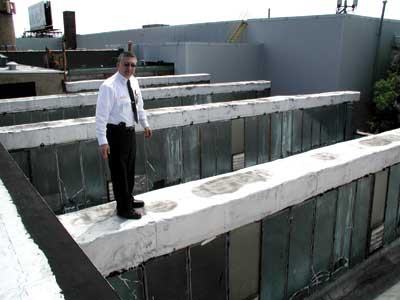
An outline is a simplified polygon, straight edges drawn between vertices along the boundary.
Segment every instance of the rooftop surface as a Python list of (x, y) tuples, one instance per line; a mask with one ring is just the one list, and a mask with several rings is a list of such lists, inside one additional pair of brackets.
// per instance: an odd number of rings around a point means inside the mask
[(25, 65), (17, 64), (16, 70), (11, 70), (10, 71), (8, 67), (0, 67), (0, 74), (3, 75), (24, 74), (40, 74), (44, 73), (57, 74), (63, 74), (64, 72), (62, 71), (38, 67)]
[(1, 246), (0, 250), (1, 256), (0, 263), (0, 267), (2, 271), (0, 275), (0, 299), (64, 299), (55, 277), (48, 263), (46, 256), (34, 241), (29, 233), (25, 228), (17, 211), (17, 209), (2, 181), (0, 179), (0, 242)]

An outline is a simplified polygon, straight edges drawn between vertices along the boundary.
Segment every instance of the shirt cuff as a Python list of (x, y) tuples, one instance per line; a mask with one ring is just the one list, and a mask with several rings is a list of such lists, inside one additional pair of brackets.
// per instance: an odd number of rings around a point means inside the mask
[(98, 137), (98, 142), (99, 146), (100, 146), (104, 144), (108, 144), (107, 138), (105, 136), (103, 137)]
[(146, 120), (140, 120), (140, 125), (144, 128), (150, 127), (148, 121)]

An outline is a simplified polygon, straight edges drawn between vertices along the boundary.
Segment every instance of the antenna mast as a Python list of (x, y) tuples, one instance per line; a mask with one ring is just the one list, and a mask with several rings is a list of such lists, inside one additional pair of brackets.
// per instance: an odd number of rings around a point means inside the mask
[(352, 12), (356, 8), (358, 4), (358, 0), (353, 0), (353, 4), (352, 5), (348, 5), (348, 0), (344, 0), (344, 4), (343, 5), (343, 0), (338, 0), (337, 3), (336, 15), (337, 14), (347, 14), (347, 8), (352, 8)]

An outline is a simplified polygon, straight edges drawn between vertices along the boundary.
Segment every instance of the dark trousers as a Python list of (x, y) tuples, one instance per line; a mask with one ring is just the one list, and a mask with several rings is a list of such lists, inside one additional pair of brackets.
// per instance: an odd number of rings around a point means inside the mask
[(132, 210), (132, 195), (134, 184), (135, 167), (136, 147), (136, 139), (134, 127), (125, 127), (124, 123), (117, 125), (107, 124), (107, 138), (110, 149), (110, 153), (108, 157), (109, 167), (110, 169), (114, 195), (117, 203), (117, 211), (120, 212)]

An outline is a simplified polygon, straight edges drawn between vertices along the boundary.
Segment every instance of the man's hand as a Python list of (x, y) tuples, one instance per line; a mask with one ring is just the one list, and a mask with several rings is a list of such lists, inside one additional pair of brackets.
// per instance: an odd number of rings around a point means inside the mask
[(151, 128), (147, 127), (145, 128), (144, 129), (144, 137), (146, 138), (150, 138), (152, 136), (152, 132)]
[(108, 144), (104, 144), (99, 146), (101, 154), (101, 156), (104, 158), (102, 159), (107, 159), (109, 154), (110, 154), (110, 149)]

